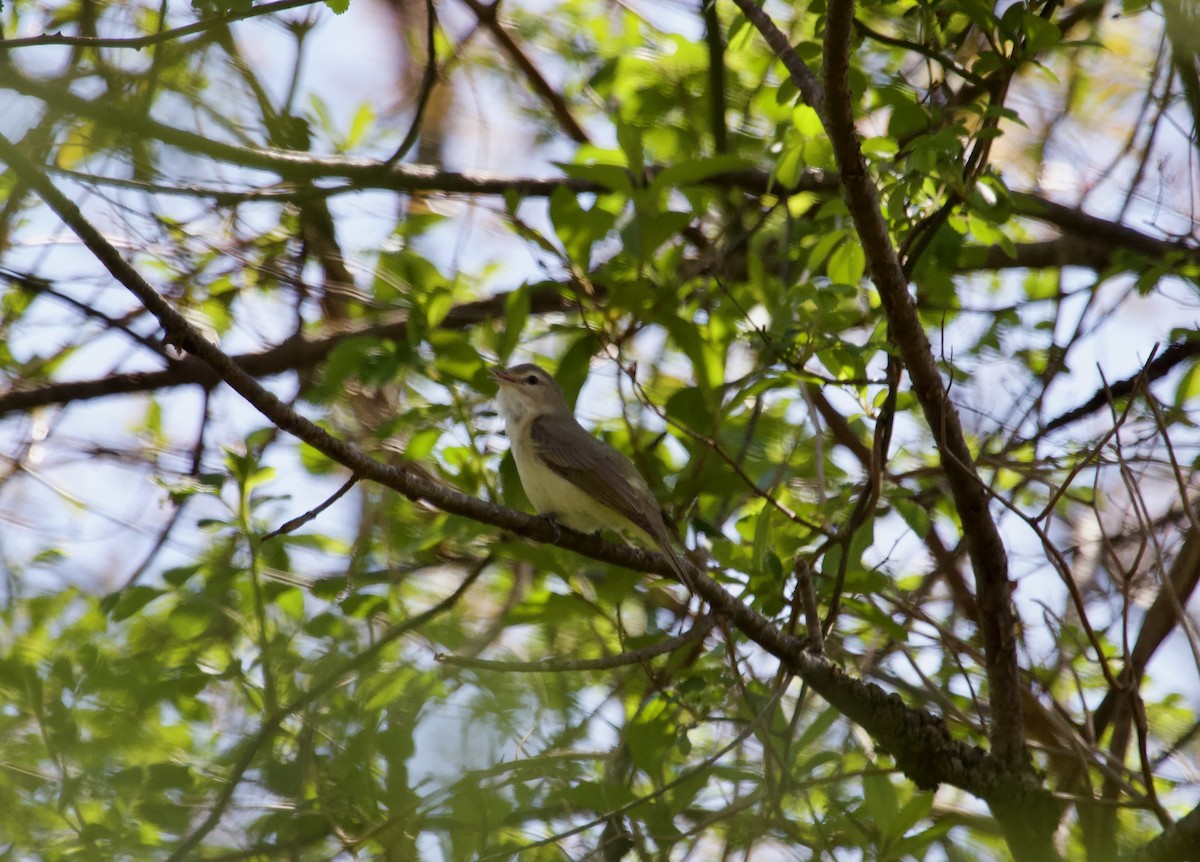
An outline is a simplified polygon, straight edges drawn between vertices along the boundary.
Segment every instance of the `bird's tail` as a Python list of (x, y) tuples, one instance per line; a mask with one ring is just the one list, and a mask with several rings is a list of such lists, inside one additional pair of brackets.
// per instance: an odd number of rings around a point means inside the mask
[(695, 578), (688, 563), (674, 547), (665, 529), (655, 536), (656, 543), (660, 551), (666, 558), (672, 570), (681, 584), (691, 593), (699, 597), (695, 584)]

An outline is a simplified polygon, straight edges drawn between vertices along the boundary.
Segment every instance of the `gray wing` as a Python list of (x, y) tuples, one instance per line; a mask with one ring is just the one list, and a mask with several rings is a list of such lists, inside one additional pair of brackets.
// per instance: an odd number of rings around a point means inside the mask
[(585, 492), (617, 512), (653, 538), (679, 580), (690, 592), (699, 594), (687, 564), (673, 547), (669, 533), (653, 495), (645, 481), (631, 461), (606, 443), (592, 436), (571, 416), (543, 416), (532, 421), (530, 431), (536, 454), (553, 469)]
[(653, 536), (662, 533), (661, 518), (651, 492), (636, 468), (629, 460), (607, 444), (591, 435), (571, 417), (542, 416), (534, 420), (529, 427), (537, 455), (558, 473), (584, 491)]

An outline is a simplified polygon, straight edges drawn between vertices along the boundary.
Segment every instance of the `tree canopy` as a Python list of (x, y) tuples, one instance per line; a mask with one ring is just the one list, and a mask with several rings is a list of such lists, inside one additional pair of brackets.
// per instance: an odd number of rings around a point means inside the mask
[[(0, 847), (9, 859), (569, 859), (1200, 860), (1200, 704), (1198, 406), (1200, 18), (1184, 0), (904, 0), (889, 2), (355, 0), (8, 2), (0, 19), (0, 496), (3, 605), (0, 611)], [(655, 491), (696, 572), (693, 596), (660, 554), (533, 515), (494, 410), (490, 369), (526, 360), (552, 370), (585, 426), (630, 456)]]

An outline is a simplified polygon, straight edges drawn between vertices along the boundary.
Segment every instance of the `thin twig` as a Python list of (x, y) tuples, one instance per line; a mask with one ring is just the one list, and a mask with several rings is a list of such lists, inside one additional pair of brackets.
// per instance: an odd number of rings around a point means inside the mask
[(322, 503), (305, 513), (289, 520), (279, 527), (263, 536), (260, 541), (265, 542), (283, 534), (290, 533), (315, 519), (330, 506), (343, 496), (359, 481), (360, 477), (356, 474), (350, 477), (337, 491)]
[(495, 0), (489, 5), (476, 0), (462, 0), (476, 16), (481, 25), (485, 27), (502, 50), (524, 74), (531, 87), (549, 107), (565, 133), (577, 143), (590, 143), (590, 137), (574, 117), (565, 99), (549, 83), (507, 30), (499, 21), (497, 15), (499, 0)]
[(215, 27), (300, 7), (324, 5), (318, 0), (276, 0), (276, 1), (204, 18), (191, 24), (138, 37), (120, 38), (116, 37), (68, 36), (61, 33), (50, 33), (27, 37), (0, 40), (0, 51), (31, 47), (56, 46), (72, 46), (84, 48), (120, 48), (137, 50), (210, 30)]
[(604, 670), (638, 664), (701, 639), (716, 625), (716, 620), (710, 616), (698, 617), (686, 632), (646, 647), (596, 659), (567, 659), (555, 658), (536, 661), (507, 661), (473, 658), (440, 653), (435, 654), (435, 660), (445, 665), (512, 673), (547, 673)]
[(390, 168), (405, 157), (417, 141), (421, 132), (425, 112), (438, 79), (438, 62), (436, 50), (436, 38), (437, 16), (433, 0), (425, 0), (427, 30), (426, 34), (427, 54), (420, 90), (413, 118), (408, 131), (400, 146), (384, 163), (385, 167)]

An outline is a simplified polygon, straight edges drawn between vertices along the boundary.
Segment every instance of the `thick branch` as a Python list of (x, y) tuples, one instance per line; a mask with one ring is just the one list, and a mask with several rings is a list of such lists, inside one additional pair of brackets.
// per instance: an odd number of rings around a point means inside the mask
[(1029, 192), (1012, 192), (1011, 197), (1014, 212), (1018, 215), (1034, 218), (1054, 225), (1065, 233), (1072, 234), (1079, 240), (1107, 244), (1111, 248), (1123, 249), (1138, 254), (1160, 259), (1169, 255), (1181, 255), (1196, 261), (1198, 251), (1195, 247), (1154, 237), (1117, 222), (1091, 215), (1077, 208), (1053, 202)]
[(988, 495), (975, 470), (957, 412), (949, 400), (928, 340), (922, 327), (863, 156), (854, 123), (853, 102), (848, 80), (850, 39), (853, 23), (853, 4), (847, 0), (831, 2), (826, 25), (824, 68), (825, 73), (827, 128), (840, 169), (846, 200), (861, 240), (870, 270), (889, 323), (890, 333), (901, 354), (935, 440), (958, 513), (977, 580), (993, 718), (991, 737), (995, 753), (1005, 762), (1018, 768), (1026, 763), (1021, 696), (1006, 551), (988, 507)]
[(1014, 630), (1005, 550), (990, 512), (986, 492), (975, 471), (956, 410), (950, 404), (931, 349), (920, 322), (863, 157), (856, 132), (848, 77), (853, 4), (844, 0), (831, 2), (826, 23), (823, 90), (814, 85), (812, 73), (794, 53), (781, 31), (752, 0), (734, 0), (780, 58), (799, 90), (822, 117), (833, 146), (846, 198), (888, 321), (891, 334), (902, 356), (936, 442), (960, 518), (978, 584), (993, 715), (992, 743), (1001, 760), (1021, 770), (1027, 764)]
[(1167, 828), (1157, 837), (1137, 850), (1121, 856), (1119, 862), (1198, 862), (1200, 858), (1200, 805), (1184, 817)]
[[(854, 7), (851, 0), (831, 0), (827, 13), (824, 49), (825, 123), (842, 179), (846, 202), (861, 240), (871, 276), (878, 290), (892, 338), (900, 352), (934, 438), (955, 505), (976, 578), (992, 715), (991, 738), (994, 754), (1015, 774), (1035, 782), (1026, 751), (1021, 689), (1006, 551), (989, 509), (986, 488), (977, 475), (956, 407), (950, 402), (929, 343), (920, 321), (860, 146), (854, 121), (854, 103), (848, 80)], [(988, 800), (1016, 857), (1024, 859), (1057, 859), (1051, 840), (1056, 824), (1055, 808), (1042, 788), (1032, 793), (1021, 792)]]
[[(170, 362), (162, 370), (119, 373), (91, 380), (55, 382), (27, 390), (15, 390), (0, 394), (0, 416), (9, 413), (115, 395), (136, 393), (192, 384), (213, 387), (221, 380), (209, 365), (190, 355)], [(408, 314), (394, 313), (379, 321), (347, 321), (326, 327), (319, 336), (300, 334), (266, 350), (230, 356), (229, 360), (252, 377), (261, 378), (310, 367), (324, 360), (337, 346), (350, 339), (369, 338), (381, 341), (407, 341)], [(439, 325), (443, 328), (461, 329), (495, 319), (502, 313), (506, 295), (502, 294), (491, 298), (455, 306)], [(549, 283), (531, 289), (530, 306), (532, 313), (541, 314), (572, 307), (557, 284)]]
[(1122, 248), (1092, 236), (1069, 233), (1054, 239), (1037, 242), (1017, 243), (1012, 246), (1011, 253), (1001, 246), (965, 246), (960, 253), (956, 268), (957, 272), (992, 271), (1014, 269), (1057, 269), (1065, 267), (1079, 267), (1101, 272), (1113, 265), (1115, 256)]

